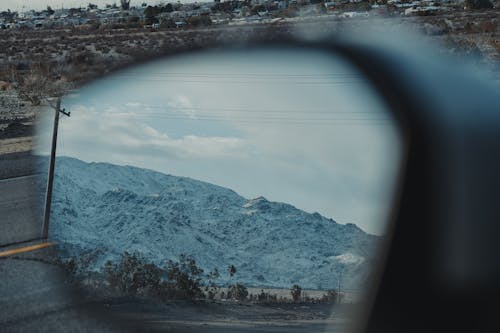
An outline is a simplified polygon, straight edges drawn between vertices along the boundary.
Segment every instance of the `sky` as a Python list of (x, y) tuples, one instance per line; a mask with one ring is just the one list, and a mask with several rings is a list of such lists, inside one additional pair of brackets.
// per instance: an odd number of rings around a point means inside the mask
[[(120, 4), (120, 0), (95, 0), (91, 1), (73, 0), (0, 0), (0, 10), (5, 10), (9, 9), (19, 11), (23, 11), (23, 7), (27, 10), (33, 9), (38, 10), (46, 9), (48, 5), (55, 9), (61, 8), (82, 7), (86, 7), (89, 2), (96, 4), (100, 7), (103, 7), (107, 4), (111, 4), (115, 3), (118, 5)], [(160, 0), (145, 0), (143, 1), (131, 0), (131, 6), (140, 6), (144, 2), (154, 5), (161, 2)], [(182, 0), (181, 2), (196, 2), (194, 1)], [(178, 2), (172, 0), (170, 1), (162, 1), (166, 3), (171, 2)], [(207, 2), (205, 1), (198, 1), (201, 2)]]
[[(129, 69), (94, 82), (64, 98), (63, 106), (72, 116), (61, 118), (58, 140), (58, 156), (71, 156), (82, 160), (137, 166), (179, 176), (185, 176), (230, 188), (248, 199), (264, 196), (269, 200), (289, 203), (310, 213), (317, 212), (340, 223), (355, 223), (367, 232), (382, 234), (385, 228), (401, 154), (400, 142), (394, 121), (388, 115), (386, 107), (362, 76), (344, 62), (321, 53), (293, 50), (262, 50), (241, 52), (197, 54), (160, 60)], [(39, 133), (51, 133), (52, 112), (48, 111)], [(50, 144), (48, 135), (40, 138), (38, 151), (48, 155)]]

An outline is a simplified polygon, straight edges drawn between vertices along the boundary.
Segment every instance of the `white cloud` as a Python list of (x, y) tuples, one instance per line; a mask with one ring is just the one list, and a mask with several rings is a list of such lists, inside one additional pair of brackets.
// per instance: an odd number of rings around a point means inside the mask
[(188, 115), (191, 119), (195, 119), (198, 113), (194, 110), (192, 101), (186, 96), (184, 95), (176, 95), (170, 100), (169, 100), (167, 109), (171, 108), (175, 112)]
[(125, 103), (125, 106), (133, 108), (135, 108), (139, 107), (144, 106), (144, 104), (137, 102), (127, 102), (129, 103)]
[[(72, 109), (72, 117), (60, 124), (60, 133), (64, 133), (64, 141), (59, 144), (64, 147), (64, 153), (70, 156), (79, 156), (83, 154), (85, 159), (92, 160), (98, 151), (116, 155), (121, 154), (140, 157), (150, 156), (171, 159), (219, 158), (229, 156), (244, 156), (246, 141), (242, 139), (233, 137), (219, 137), (215, 136), (205, 137), (194, 135), (187, 135), (180, 138), (172, 138), (165, 134), (142, 122), (136, 113), (125, 113), (99, 112), (93, 107), (89, 108), (75, 105)], [(40, 141), (39, 149), (41, 153), (48, 153), (48, 140)], [(63, 140), (59, 135), (59, 141)]]

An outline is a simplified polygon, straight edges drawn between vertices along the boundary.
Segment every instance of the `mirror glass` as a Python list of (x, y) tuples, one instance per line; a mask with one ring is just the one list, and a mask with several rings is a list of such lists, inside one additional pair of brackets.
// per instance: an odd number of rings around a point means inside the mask
[[(385, 104), (364, 76), (343, 58), (315, 50), (274, 48), (249, 50), (217, 51), (184, 54), (127, 69), (99, 80), (66, 96), (61, 104), (72, 117), (60, 116), (55, 181), (49, 236), (58, 243), (60, 261), (93, 298), (105, 298), (112, 308), (122, 309), (119, 297), (128, 295), (127, 312), (158, 328), (177, 327), (233, 328), (242, 332), (280, 328), (284, 331), (333, 331), (346, 330), (355, 319), (351, 311), (364, 302), (373, 281), (373, 269), (386, 232), (402, 150), (400, 133)], [(53, 110), (39, 124), (38, 155), (49, 155)], [(133, 299), (154, 300), (151, 311), (135, 305)]]

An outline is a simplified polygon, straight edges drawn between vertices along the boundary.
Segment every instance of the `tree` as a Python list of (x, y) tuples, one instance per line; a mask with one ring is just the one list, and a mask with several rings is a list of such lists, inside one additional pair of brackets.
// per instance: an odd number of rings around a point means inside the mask
[(122, 10), (128, 10), (130, 7), (130, 0), (121, 0), (121, 6)]
[(157, 23), (158, 21), (156, 17), (157, 13), (157, 7), (148, 6), (144, 11), (145, 20), (145, 24), (148, 25), (150, 25), (154, 23)]
[(230, 277), (232, 277), (236, 274), (237, 270), (235, 266), (233, 265), (229, 265), (227, 269), (228, 273), (229, 273)]
[(233, 285), (229, 286), (227, 294), (228, 299), (235, 299), (241, 301), (245, 300), (248, 296), (248, 292), (247, 288), (242, 284), (238, 283)]
[(254, 5), (251, 9), (251, 14), (254, 15), (258, 14), (260, 12), (264, 12), (266, 11), (266, 7), (264, 5), (258, 4), (259, 5)]
[(212, 300), (216, 297), (215, 296), (219, 289), (215, 282), (220, 276), (219, 272), (217, 268), (215, 268), (208, 274), (207, 275), (207, 287), (206, 285), (205, 290), (207, 293), (207, 297)]
[(67, 88), (64, 83), (56, 81), (50, 77), (50, 73), (40, 67), (31, 68), (30, 73), (17, 77), (17, 93), (20, 99), (29, 101), (32, 105), (36, 106), (40, 104), (49, 97), (57, 97), (62, 95)]
[(208, 26), (212, 24), (212, 22), (209, 15), (200, 15), (196, 16), (192, 16), (187, 18), (187, 20), (186, 20), (189, 25), (195, 27), (204, 26)]
[(118, 265), (110, 261), (107, 261), (104, 267), (103, 272), (107, 280), (112, 287), (116, 288), (122, 292), (129, 294), (142, 294), (150, 292), (158, 292), (161, 278), (161, 271), (156, 265), (149, 263), (137, 253), (131, 254), (125, 251), (121, 256)]
[(173, 5), (170, 3), (168, 3), (165, 7), (165, 11), (169, 13), (174, 11)]
[(261, 289), (261, 291), (257, 296), (258, 301), (260, 302), (264, 302), (268, 300), (268, 298), (269, 294), (263, 291), (265, 290)]
[(296, 302), (300, 300), (302, 292), (302, 290), (300, 286), (296, 284), (294, 284), (290, 290), (292, 297), (293, 301)]
[(328, 290), (327, 293), (322, 296), (321, 301), (327, 303), (337, 303), (340, 299), (338, 292), (335, 290)]
[(481, 9), (489, 9), (493, 8), (493, 5), (490, 0), (465, 0), (464, 5), (465, 8), (470, 10)]
[(137, 291), (143, 294), (151, 294), (155, 295), (158, 293), (160, 285), (162, 272), (159, 267), (152, 263), (145, 263), (139, 267), (134, 277), (134, 282), (133, 284)]
[(185, 299), (192, 299), (204, 296), (201, 287), (203, 286), (202, 279), (203, 269), (197, 266), (194, 258), (183, 254), (180, 254), (178, 263), (171, 260), (167, 263), (167, 267), (166, 269), (169, 282), (166, 287), (172, 290), (174, 298)]

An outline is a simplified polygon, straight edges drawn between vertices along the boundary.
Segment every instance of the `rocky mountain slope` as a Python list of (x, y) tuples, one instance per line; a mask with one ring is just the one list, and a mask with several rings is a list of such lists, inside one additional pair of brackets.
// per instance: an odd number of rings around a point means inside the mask
[(216, 267), (223, 272), (220, 283), (227, 282), (228, 277), (224, 272), (229, 263), (235, 265), (238, 271), (234, 279), (251, 286), (288, 287), (295, 282), (306, 288), (328, 289), (336, 287), (339, 273), (346, 288), (359, 288), (367, 278), (379, 238), (366, 233), (353, 224), (340, 224), (317, 213), (309, 214), (288, 204), (268, 201), (263, 197), (248, 200), (229, 189), (193, 179), (168, 175), (153, 171), (127, 166), (119, 166), (103, 163), (87, 163), (71, 158), (58, 158), (52, 211), (51, 236), (73, 251), (92, 249), (103, 249), (103, 254), (96, 263), (94, 269), (99, 269), (107, 259), (116, 260), (123, 251), (139, 252), (154, 262), (163, 265), (167, 259), (177, 259), (179, 254), (193, 255), (201, 267), (208, 270)]

